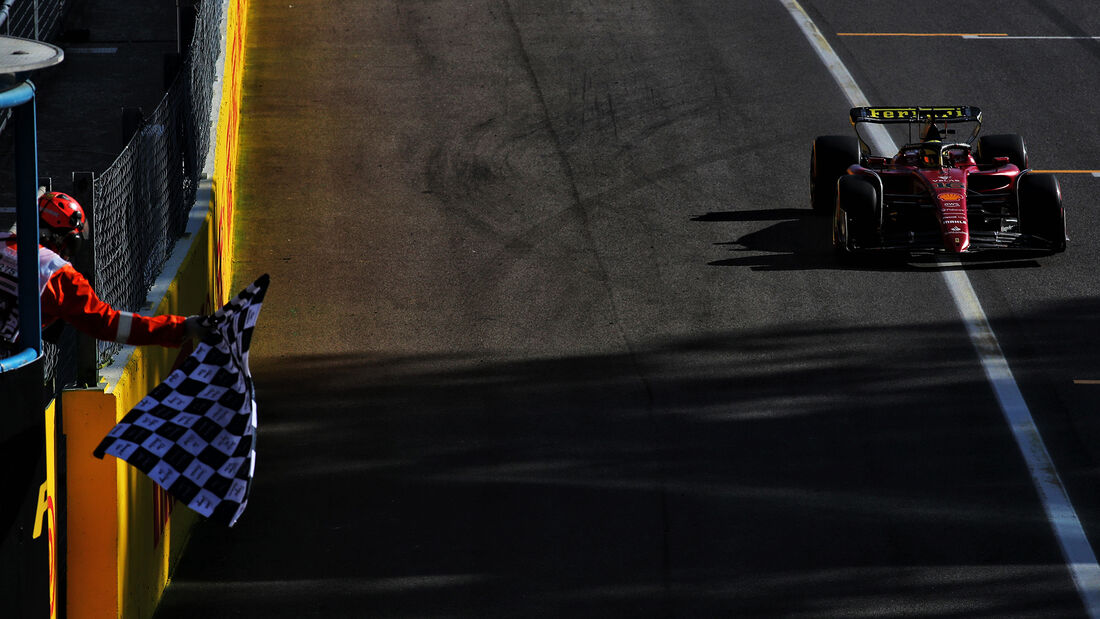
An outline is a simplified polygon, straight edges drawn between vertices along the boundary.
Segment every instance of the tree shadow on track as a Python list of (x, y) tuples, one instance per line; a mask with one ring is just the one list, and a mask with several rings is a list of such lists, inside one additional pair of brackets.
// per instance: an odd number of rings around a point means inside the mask
[[(305, 357), (254, 363), (259, 399), (259, 453), (253, 500), (236, 529), (200, 524), (157, 617), (535, 617), (854, 616), (921, 607), (923, 616), (946, 617), (1049, 612), (1065, 618), (1079, 613), (1079, 605), (1024, 469), (959, 325), (851, 329), (811, 324), (642, 342), (629, 354), (515, 358), (484, 353), (411, 356), (375, 354)], [(905, 342), (901, 350), (867, 345), (887, 336)]]
[(983, 270), (1037, 268), (1042, 265), (1034, 259), (1034, 253), (1013, 253), (1006, 251), (960, 256), (961, 264), (951, 265), (939, 264), (934, 256), (913, 256), (902, 254), (893, 254), (840, 259), (833, 250), (831, 243), (831, 218), (816, 215), (808, 209), (781, 208), (760, 210), (712, 212), (691, 219), (700, 222), (777, 222), (772, 225), (742, 236), (733, 241), (715, 244), (745, 255), (709, 262), (709, 266), (744, 267), (762, 271), (805, 270), (844, 270), (906, 272), (933, 270)]

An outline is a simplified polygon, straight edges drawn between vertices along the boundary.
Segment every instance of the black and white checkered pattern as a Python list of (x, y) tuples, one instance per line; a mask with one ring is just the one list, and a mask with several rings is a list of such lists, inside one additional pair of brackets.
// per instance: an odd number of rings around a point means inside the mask
[(134, 407), (108, 434), (95, 450), (94, 455), (99, 458), (109, 454), (126, 461), (144, 473), (179, 500), (207, 518), (233, 526), (246, 506), (255, 465), (256, 413), (253, 385), (248, 366), (248, 355), (253, 329), (270, 279), (264, 275), (212, 316), (216, 330), (204, 338), (184, 363)]

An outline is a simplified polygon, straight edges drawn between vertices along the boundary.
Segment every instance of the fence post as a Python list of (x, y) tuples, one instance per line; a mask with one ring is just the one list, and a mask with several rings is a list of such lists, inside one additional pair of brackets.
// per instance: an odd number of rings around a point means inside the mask
[[(93, 172), (73, 172), (73, 197), (84, 207), (86, 219), (85, 240), (83, 246), (74, 258), (74, 267), (86, 277), (94, 289), (96, 285), (96, 267), (94, 245), (96, 230), (96, 206), (93, 193), (94, 177)], [(87, 386), (94, 386), (98, 384), (98, 347), (96, 338), (79, 332), (77, 340), (76, 379), (78, 385)]]

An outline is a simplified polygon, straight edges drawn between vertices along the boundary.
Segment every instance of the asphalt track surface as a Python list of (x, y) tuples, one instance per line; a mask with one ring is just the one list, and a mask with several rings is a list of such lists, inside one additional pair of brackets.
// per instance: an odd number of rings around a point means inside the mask
[[(264, 271), (273, 276), (251, 356), (260, 399), (259, 459), (251, 504), (236, 528), (198, 527), (157, 617), (1077, 617), (1085, 612), (1033, 486), (939, 270), (933, 263), (842, 266), (831, 255), (828, 220), (808, 211), (808, 154), (814, 135), (848, 133), (846, 99), (779, 0), (766, 2), (681, 0), (399, 2), (253, 1), (249, 14), (238, 213), (239, 288)], [(875, 104), (981, 105), (988, 133), (1021, 133), (1036, 169), (1099, 170), (1100, 40), (852, 36), (837, 33), (1000, 33), (1018, 36), (1100, 36), (1100, 15), (1091, 1), (1024, 0), (997, 14), (982, 2), (873, 3), (809, 0), (802, 4)], [(1100, 428), (1096, 413), (1100, 359), (1097, 205), (1100, 177), (1061, 174), (1071, 245), (1063, 255), (964, 264), (1090, 540), (1100, 540)]]

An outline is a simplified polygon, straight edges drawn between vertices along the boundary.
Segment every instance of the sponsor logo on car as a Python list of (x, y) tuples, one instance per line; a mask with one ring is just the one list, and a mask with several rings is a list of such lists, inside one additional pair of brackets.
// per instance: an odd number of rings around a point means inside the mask
[(966, 116), (964, 107), (919, 107), (897, 108), (885, 108), (874, 107), (865, 109), (868, 117), (878, 119), (906, 119), (935, 118), (939, 119), (960, 118)]
[(945, 192), (947, 193), (939, 193), (938, 198), (943, 201), (961, 201), (963, 198), (963, 196), (957, 193)]

